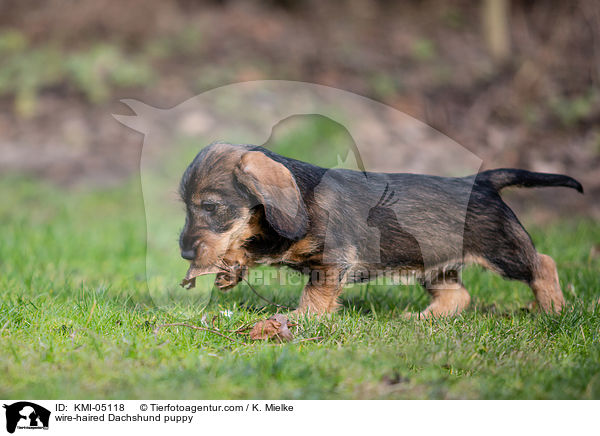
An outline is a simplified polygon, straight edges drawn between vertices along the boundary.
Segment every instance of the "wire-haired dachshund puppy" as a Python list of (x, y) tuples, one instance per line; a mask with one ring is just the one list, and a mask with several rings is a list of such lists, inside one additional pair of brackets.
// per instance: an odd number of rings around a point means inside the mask
[(411, 271), (432, 296), (432, 302), (419, 316), (440, 316), (457, 314), (469, 305), (470, 297), (457, 272), (463, 264), (477, 263), (508, 278), (525, 282), (530, 286), (540, 307), (545, 311), (560, 311), (565, 304), (554, 261), (548, 256), (537, 252), (529, 236), (513, 212), (501, 199), (498, 192), (506, 186), (565, 186), (583, 192), (581, 184), (568, 176), (499, 168), (460, 179), (401, 173), (394, 174), (324, 168), (282, 156), (259, 146), (214, 143), (200, 151), (182, 177), (180, 191), (187, 208), (185, 225), (180, 236), (181, 256), (192, 263), (182, 284), (193, 286), (195, 276), (216, 273), (215, 285), (223, 290), (233, 287), (242, 279), (248, 267), (258, 264), (286, 265), (310, 275), (300, 299), (298, 312), (320, 314), (334, 311), (338, 306), (337, 299), (346, 283), (370, 280), (385, 271)]

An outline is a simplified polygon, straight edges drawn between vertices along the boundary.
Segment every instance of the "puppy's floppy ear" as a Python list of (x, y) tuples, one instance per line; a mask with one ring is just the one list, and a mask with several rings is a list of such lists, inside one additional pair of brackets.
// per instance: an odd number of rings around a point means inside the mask
[(266, 218), (270, 225), (281, 235), (289, 239), (298, 240), (306, 234), (308, 227), (308, 215), (300, 191), (292, 174), (285, 166), (271, 159), (261, 152), (257, 151), (250, 151), (243, 154), (240, 161), (234, 170), (234, 174), (240, 184), (264, 206)]

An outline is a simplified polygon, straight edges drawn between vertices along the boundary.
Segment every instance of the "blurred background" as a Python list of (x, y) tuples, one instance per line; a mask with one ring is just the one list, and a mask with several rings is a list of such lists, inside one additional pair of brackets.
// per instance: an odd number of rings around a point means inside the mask
[(167, 108), (214, 87), (240, 81), (274, 79), (306, 81), (337, 87), (381, 101), (426, 123), (457, 141), (484, 160), (484, 168), (508, 166), (540, 171), (566, 173), (579, 179), (587, 190), (584, 198), (562, 189), (512, 193), (516, 207), (543, 221), (558, 213), (600, 216), (597, 200), (600, 192), (600, 3), (593, 0), (568, 1), (482, 0), (379, 1), (361, 0), (334, 1), (132, 0), (0, 0), (0, 173), (41, 180), (63, 188), (117, 186), (137, 175), (143, 137), (113, 120), (111, 113), (131, 114), (118, 100), (133, 97), (153, 106)]

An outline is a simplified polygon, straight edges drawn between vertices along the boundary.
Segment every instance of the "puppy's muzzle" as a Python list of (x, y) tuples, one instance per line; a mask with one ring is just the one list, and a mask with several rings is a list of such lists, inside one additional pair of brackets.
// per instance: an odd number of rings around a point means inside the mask
[(185, 241), (185, 240), (181, 247), (181, 257), (187, 260), (192, 261), (196, 259), (198, 253), (197, 252), (200, 240), (195, 240), (190, 244), (191, 241)]
[(196, 258), (196, 249), (194, 248), (195, 249), (182, 250), (181, 253), (182, 258), (192, 261), (193, 260)]

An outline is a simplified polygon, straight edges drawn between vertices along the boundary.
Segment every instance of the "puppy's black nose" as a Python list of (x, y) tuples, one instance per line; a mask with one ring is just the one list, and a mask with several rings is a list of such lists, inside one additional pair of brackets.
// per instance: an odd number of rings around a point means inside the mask
[(189, 260), (194, 260), (196, 256), (196, 252), (195, 247), (194, 249), (184, 250), (181, 251), (181, 255), (184, 259)]

